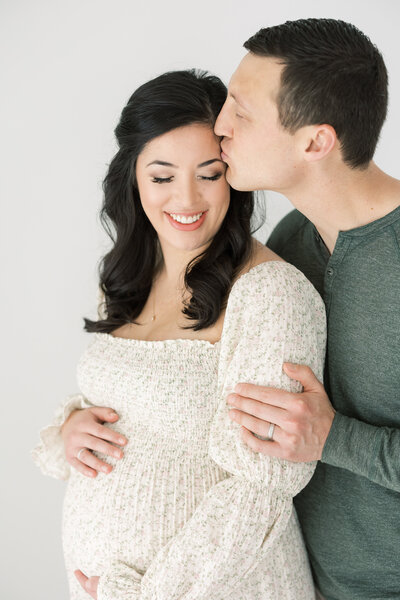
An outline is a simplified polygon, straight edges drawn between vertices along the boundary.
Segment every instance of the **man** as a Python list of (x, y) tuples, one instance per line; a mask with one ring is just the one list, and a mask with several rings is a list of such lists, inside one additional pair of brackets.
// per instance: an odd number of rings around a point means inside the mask
[[(243, 426), (243, 440), (255, 451), (296, 461), (320, 460), (310, 483), (295, 500), (317, 586), (325, 600), (400, 599), (400, 182), (382, 172), (372, 160), (387, 108), (387, 73), (381, 54), (368, 38), (352, 25), (331, 19), (306, 19), (260, 30), (243, 45), (248, 51), (230, 80), (228, 97), (215, 126), (216, 135), (222, 136), (222, 158), (227, 164), (227, 179), (235, 189), (267, 189), (284, 193), (297, 209), (285, 217), (273, 232), (267, 245), (305, 273), (323, 297), (327, 307), (328, 331), (325, 389), (306, 366), (284, 364), (285, 373), (303, 384), (304, 392), (298, 395), (241, 383), (229, 397), (232, 418)], [(256, 438), (251, 432), (270, 440)]]

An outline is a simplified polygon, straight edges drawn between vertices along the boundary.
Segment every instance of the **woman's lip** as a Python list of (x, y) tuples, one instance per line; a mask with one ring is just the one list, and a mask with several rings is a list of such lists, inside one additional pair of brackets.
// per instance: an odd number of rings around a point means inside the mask
[[(204, 211), (201, 217), (197, 221), (188, 224), (184, 224), (174, 220), (170, 215), (171, 214), (164, 211), (168, 220), (172, 226), (176, 229), (183, 231), (192, 231), (200, 227), (203, 223), (206, 217), (208, 211)], [(199, 212), (195, 213), (191, 213), (192, 215), (196, 215), (200, 213)], [(184, 215), (181, 213), (170, 213), (173, 214)], [(183, 216), (190, 216), (188, 212)]]
[(170, 210), (172, 211), (164, 211), (165, 213), (169, 215), (174, 214), (179, 216), (183, 216), (188, 217), (197, 215), (201, 213), (207, 212), (208, 211), (197, 210), (199, 211), (191, 212), (184, 212), (176, 211)]
[(226, 159), (230, 157), (223, 151), (221, 151), (221, 158), (225, 163), (226, 161)]

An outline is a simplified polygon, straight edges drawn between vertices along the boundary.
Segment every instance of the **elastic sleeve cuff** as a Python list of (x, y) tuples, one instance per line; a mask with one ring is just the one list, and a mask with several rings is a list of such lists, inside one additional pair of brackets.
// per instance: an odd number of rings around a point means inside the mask
[(40, 438), (40, 442), (31, 452), (31, 456), (34, 462), (41, 470), (43, 474), (51, 476), (55, 478), (65, 480), (69, 477), (71, 468), (65, 457), (64, 448), (61, 432), (61, 427), (65, 421), (74, 410), (86, 408), (93, 405), (81, 394), (72, 394), (66, 398), (58, 408), (51, 424), (40, 430), (39, 434)]
[(100, 576), (97, 591), (97, 596), (98, 600), (139, 600), (141, 593), (141, 583), (143, 575), (130, 566), (120, 561), (112, 561), (108, 569)]
[(322, 453), (321, 462), (334, 466), (346, 469), (356, 474), (368, 477), (373, 466), (379, 440), (378, 433), (379, 429), (376, 427), (355, 419), (336, 412), (331, 428)]

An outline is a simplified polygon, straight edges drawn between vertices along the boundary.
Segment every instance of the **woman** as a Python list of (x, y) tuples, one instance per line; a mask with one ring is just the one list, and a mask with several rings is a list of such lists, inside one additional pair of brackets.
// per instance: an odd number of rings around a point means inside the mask
[[(42, 432), (42, 442), (33, 455), (46, 473), (69, 480), (63, 512), (63, 543), (72, 599), (123, 599), (280, 599), (311, 600), (315, 595), (292, 499), (310, 480), (315, 464), (297, 464), (253, 453), (241, 439), (241, 427), (230, 418), (227, 395), (240, 380), (292, 390), (300, 388), (281, 371), (284, 360), (307, 364), (322, 378), (325, 337), (325, 312), (321, 298), (301, 273), (251, 238), (252, 194), (231, 190), (225, 180), (218, 139), (212, 129), (227, 91), (219, 79), (192, 70), (164, 74), (140, 87), (131, 97), (115, 130), (120, 147), (105, 178), (102, 220), (112, 222), (116, 235), (106, 226), (114, 244), (100, 266), (100, 284), (105, 296), (105, 309), (96, 323), (85, 318), (86, 328), (94, 337), (77, 365), (80, 393), (67, 398), (51, 426)], [(96, 471), (105, 460), (109, 470), (90, 479), (66, 463), (60, 427), (76, 408), (88, 408), (92, 421), (85, 434), (72, 416), (64, 429), (65, 439), (79, 438), (82, 445), (72, 463)], [(107, 455), (110, 446), (101, 437), (121, 444), (120, 434), (128, 435), (123, 461)], [(93, 420), (106, 420), (104, 406), (118, 412), (119, 421), (102, 426)]]

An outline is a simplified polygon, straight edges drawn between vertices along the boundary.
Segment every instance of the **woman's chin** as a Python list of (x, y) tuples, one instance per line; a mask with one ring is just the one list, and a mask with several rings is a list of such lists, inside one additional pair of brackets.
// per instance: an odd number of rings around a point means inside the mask
[(175, 251), (179, 253), (186, 253), (190, 254), (196, 252), (203, 252), (210, 242), (208, 238), (204, 240), (202, 239), (181, 241), (183, 242), (179, 243), (176, 238), (174, 239), (167, 239), (165, 237), (161, 245), (166, 242), (169, 247)]

